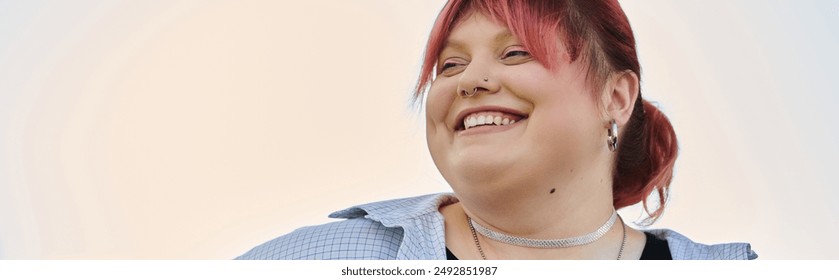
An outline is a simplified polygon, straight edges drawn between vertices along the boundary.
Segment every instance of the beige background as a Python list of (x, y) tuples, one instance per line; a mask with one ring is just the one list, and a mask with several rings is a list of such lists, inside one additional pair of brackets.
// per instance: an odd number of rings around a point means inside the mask
[[(435, 169), (425, 146), (423, 113), (409, 108), (409, 98), (419, 67), (423, 44), (443, 1), (348, 1), (0, 1), (0, 259), (230, 259), (256, 245), (301, 226), (328, 222), (326, 214), (358, 203), (450, 190)], [(805, 1), (799, 4), (698, 1), (622, 1), (637, 35), (642, 60), (645, 97), (659, 101), (672, 120), (682, 143), (670, 207), (656, 227), (671, 227), (702, 243), (749, 241), (763, 258), (839, 258), (837, 191), (832, 179), (837, 154), (836, 96), (830, 65), (837, 65), (839, 10), (836, 3)], [(624, 211), (625, 217), (637, 217), (637, 208)]]

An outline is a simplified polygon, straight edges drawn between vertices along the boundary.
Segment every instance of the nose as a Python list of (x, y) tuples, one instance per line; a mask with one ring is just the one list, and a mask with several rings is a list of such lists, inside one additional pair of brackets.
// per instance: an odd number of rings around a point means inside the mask
[[(489, 89), (488, 89), (482, 85), (477, 86), (473, 87), (471, 91), (466, 89), (460, 89), (457, 93), (462, 97), (470, 97), (476, 95), (479, 90), (485, 91), (489, 91)], [(487, 83), (489, 82), (489, 78), (485, 77), (484, 79), (483, 77), (483, 83)]]
[(498, 89), (498, 82), (493, 75), (489, 65), (483, 65), (473, 60), (463, 71), (458, 82), (457, 95), (464, 98), (475, 96), (479, 93), (495, 93)]

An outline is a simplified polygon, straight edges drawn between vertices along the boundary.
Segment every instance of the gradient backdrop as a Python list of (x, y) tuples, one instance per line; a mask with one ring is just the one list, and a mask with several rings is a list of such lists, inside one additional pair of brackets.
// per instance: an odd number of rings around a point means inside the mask
[[(443, 0), (270, 1), (0, 1), (0, 259), (230, 259), (256, 245), (304, 225), (328, 222), (328, 212), (364, 202), (450, 190), (432, 163), (426, 147), (423, 112), (409, 109), (409, 95), (416, 79), (426, 37)], [(669, 208), (655, 227), (669, 227), (703, 243), (749, 241), (763, 259), (839, 259), (839, 189), (835, 182), (839, 152), (839, 91), (837, 86), (839, 55), (839, 1), (705, 1), (621, 0), (635, 31), (643, 69), (644, 97), (659, 102), (677, 130), (681, 146)], [(638, 217), (638, 207), (622, 211), (627, 218)]]

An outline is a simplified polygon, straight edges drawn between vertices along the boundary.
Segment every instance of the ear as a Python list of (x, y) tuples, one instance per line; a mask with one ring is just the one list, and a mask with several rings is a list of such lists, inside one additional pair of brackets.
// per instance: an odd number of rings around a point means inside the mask
[(611, 77), (611, 82), (603, 99), (603, 105), (608, 115), (606, 122), (614, 119), (620, 127), (624, 126), (628, 121), (633, 111), (636, 100), (639, 94), (639, 80), (637, 74), (630, 70), (614, 73)]

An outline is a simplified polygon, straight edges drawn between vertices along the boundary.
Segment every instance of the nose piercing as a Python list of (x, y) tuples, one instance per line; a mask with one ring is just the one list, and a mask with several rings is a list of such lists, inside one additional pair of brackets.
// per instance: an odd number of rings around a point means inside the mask
[[(459, 93), (460, 96), (465, 97), (469, 97), (473, 96), (477, 93), (478, 89), (478, 87), (474, 87), (471, 93), (469, 91), (465, 90), (461, 90)], [(488, 82), (489, 79), (486, 77), (482, 79), (484, 82)]]
[(471, 93), (466, 90), (461, 90), (460, 95), (463, 97), (469, 97), (474, 96), (477, 92), (478, 88), (476, 86)]

